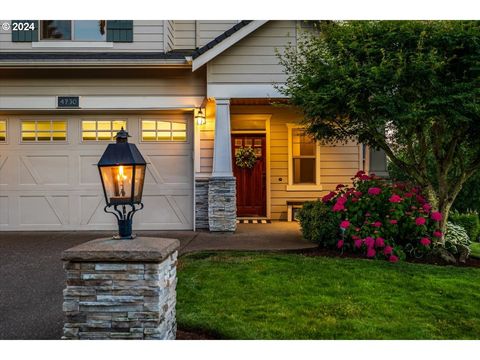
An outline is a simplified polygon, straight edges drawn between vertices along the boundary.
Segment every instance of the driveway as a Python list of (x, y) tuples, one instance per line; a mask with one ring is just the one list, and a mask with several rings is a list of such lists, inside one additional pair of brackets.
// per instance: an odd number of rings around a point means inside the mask
[[(61, 255), (62, 251), (79, 244), (96, 238), (110, 236), (112, 232), (0, 232), (0, 339), (60, 339), (63, 325), (62, 304), (62, 291), (64, 287), (64, 276)], [(240, 224), (236, 233), (211, 233), (204, 231), (195, 232), (189, 231), (144, 231), (137, 233), (144, 236), (177, 238), (181, 241), (180, 253), (207, 250), (289, 250), (312, 247), (313, 245), (302, 240), (297, 223), (275, 222), (271, 224)]]

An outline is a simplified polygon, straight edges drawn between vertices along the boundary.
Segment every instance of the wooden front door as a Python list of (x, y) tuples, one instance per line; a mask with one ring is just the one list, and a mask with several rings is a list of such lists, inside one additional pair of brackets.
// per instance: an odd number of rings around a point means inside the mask
[[(266, 216), (266, 139), (264, 134), (233, 134), (232, 139), (233, 172), (236, 179), (236, 188), (237, 216), (242, 217), (262, 217)], [(235, 155), (237, 150), (242, 147), (253, 147), (257, 160), (253, 168), (243, 168), (236, 165), (236, 160)]]

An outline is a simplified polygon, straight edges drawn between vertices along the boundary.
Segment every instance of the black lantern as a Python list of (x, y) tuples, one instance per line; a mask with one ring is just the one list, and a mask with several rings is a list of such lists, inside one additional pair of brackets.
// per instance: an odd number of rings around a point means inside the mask
[(115, 238), (124, 239), (133, 239), (132, 232), (132, 221), (134, 213), (143, 208), (142, 197), (146, 167), (146, 162), (136, 146), (133, 144), (128, 143), (128, 133), (123, 129), (116, 134), (116, 144), (109, 144), (97, 165), (98, 166), (104, 192), (106, 203), (104, 211), (115, 215), (118, 221), (119, 233)]

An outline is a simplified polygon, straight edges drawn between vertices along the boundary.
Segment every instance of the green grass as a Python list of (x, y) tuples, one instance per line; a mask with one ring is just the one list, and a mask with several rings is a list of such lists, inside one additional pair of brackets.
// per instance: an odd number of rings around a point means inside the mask
[(471, 243), (470, 247), (471, 251), (471, 252), (470, 256), (476, 258), (480, 259), (480, 243), (477, 242)]
[(177, 300), (177, 322), (181, 330), (201, 331), (219, 338), (234, 339), (480, 339), (480, 269), (436, 266), (401, 262), (394, 264), (382, 261), (312, 257), (293, 254), (282, 254), (220, 252), (191, 254), (180, 258), (178, 271)]

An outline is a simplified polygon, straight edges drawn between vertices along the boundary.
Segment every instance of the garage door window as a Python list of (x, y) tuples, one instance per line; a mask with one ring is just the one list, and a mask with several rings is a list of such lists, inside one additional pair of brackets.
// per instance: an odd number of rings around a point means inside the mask
[(127, 121), (121, 120), (83, 120), (82, 123), (82, 141), (112, 141), (117, 133), (117, 132), (121, 130), (122, 128), (126, 130)]
[(149, 120), (142, 120), (142, 141), (155, 141), (159, 142), (168, 141), (186, 141), (187, 135), (186, 123), (182, 122), (165, 121)]
[(6, 121), (4, 120), (0, 120), (0, 142), (5, 142), (6, 140)]
[(21, 121), (21, 131), (22, 141), (27, 142), (43, 142), (62, 141), (66, 141), (67, 133), (67, 125), (66, 121), (38, 120), (33, 121)]

